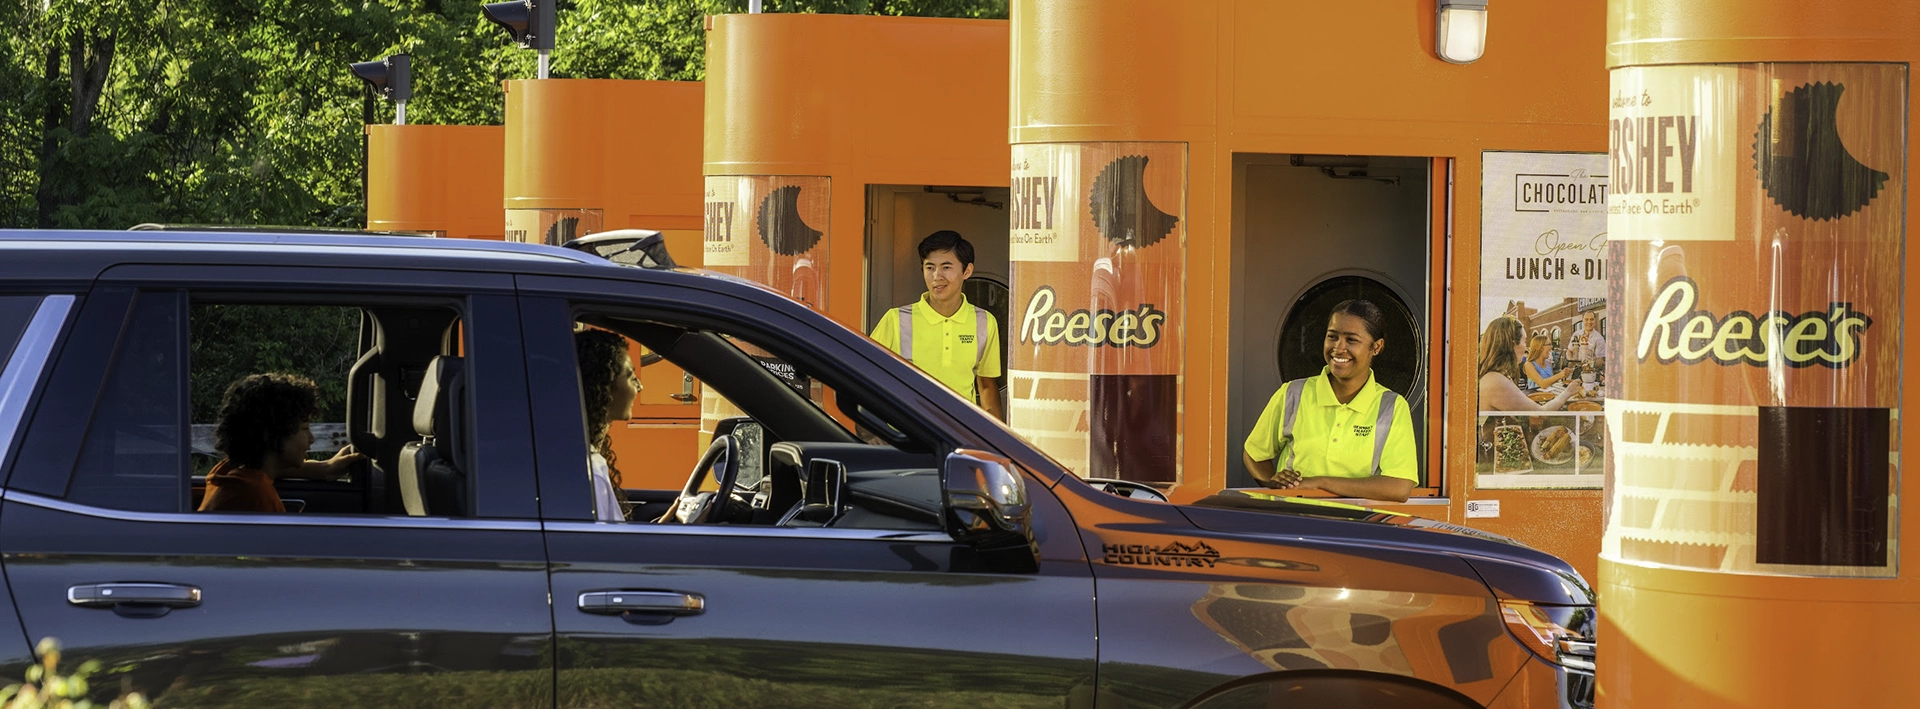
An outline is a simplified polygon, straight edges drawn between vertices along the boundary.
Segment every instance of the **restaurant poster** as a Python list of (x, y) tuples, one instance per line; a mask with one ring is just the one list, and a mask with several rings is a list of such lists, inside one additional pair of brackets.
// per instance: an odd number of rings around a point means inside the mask
[[(1616, 334), (1608, 329), (1607, 290), (1607, 193), (1609, 186), (1607, 155), (1594, 153), (1487, 152), (1483, 156), (1480, 306), (1476, 365), (1476, 488), (1597, 489), (1602, 487), (1607, 435), (1604, 413), (1605, 341)], [(1511, 354), (1516, 341), (1524, 350), (1524, 361)], [(1509, 396), (1516, 387), (1525, 399)]]

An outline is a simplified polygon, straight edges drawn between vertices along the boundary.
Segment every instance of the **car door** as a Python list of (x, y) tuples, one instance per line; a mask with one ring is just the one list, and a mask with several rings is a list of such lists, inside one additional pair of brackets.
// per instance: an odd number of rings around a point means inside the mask
[[(561, 298), (527, 297), (522, 304), (536, 420), (558, 648), (557, 703), (569, 707), (1007, 705), (1061, 705), (1067, 696), (1090, 702), (1095, 648), (1092, 577), (1064, 508), (1037, 482), (1029, 481), (1042, 553), (1037, 573), (990, 572), (942, 531), (592, 522), (581, 402), (568, 333), (578, 311)], [(748, 302), (702, 301), (700, 292), (657, 293), (653, 303), (737, 316), (761, 312)], [(793, 344), (811, 341), (807, 333), (793, 328), (778, 336)], [(522, 276), (522, 290), (558, 287)], [(643, 466), (646, 457), (630, 453), (619, 458)], [(763, 376), (770, 387), (787, 387), (786, 381)], [(638, 602), (654, 611), (624, 612)]]
[[(110, 674), (95, 677), (96, 692), (137, 691), (160, 703), (201, 706), (341, 706), (455, 704), (551, 707), (551, 626), (515, 309), (509, 277), (484, 274), (275, 267), (122, 266), (108, 271), (85, 297), (52, 360), (7, 477), (0, 536), (7, 582), (28, 636), (61, 640), (70, 663), (99, 659)], [(189, 505), (188, 320), (195, 297), (213, 292), (277, 303), (313, 301), (334, 305), (404, 304), (451, 309), (460, 318), (445, 354), (465, 357), (468, 400), (463, 410), (471, 507), (462, 515), (420, 515), (372, 508), (359, 514), (198, 513)]]

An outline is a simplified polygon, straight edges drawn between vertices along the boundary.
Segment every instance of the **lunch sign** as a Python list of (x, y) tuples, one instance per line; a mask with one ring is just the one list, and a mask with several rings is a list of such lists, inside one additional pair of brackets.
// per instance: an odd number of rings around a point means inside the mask
[(1476, 426), (1476, 488), (1601, 488), (1605, 449), (1603, 346), (1610, 335), (1606, 295), (1608, 272), (1607, 210), (1612, 192), (1609, 163), (1605, 155), (1586, 153), (1483, 152), (1479, 350), (1501, 355), (1476, 372), (1480, 393)]

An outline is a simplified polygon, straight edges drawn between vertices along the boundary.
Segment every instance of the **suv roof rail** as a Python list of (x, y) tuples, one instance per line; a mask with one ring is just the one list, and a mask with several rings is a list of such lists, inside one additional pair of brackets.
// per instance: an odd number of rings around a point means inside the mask
[(659, 231), (639, 229), (624, 229), (597, 233), (569, 241), (560, 246), (565, 248), (598, 256), (616, 264), (638, 267), (653, 270), (671, 270), (680, 268), (668, 252), (664, 236)]
[(143, 223), (130, 227), (127, 231), (159, 231), (298, 234), (320, 235), (373, 236), (405, 236), (433, 238), (432, 233), (405, 231), (384, 231), (337, 227), (254, 225), (174, 224)]

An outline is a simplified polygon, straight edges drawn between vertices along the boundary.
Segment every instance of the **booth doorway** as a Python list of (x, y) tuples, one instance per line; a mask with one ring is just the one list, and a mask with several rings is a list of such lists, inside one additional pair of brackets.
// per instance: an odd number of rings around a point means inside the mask
[(1243, 443), (1268, 401), (1284, 381), (1321, 373), (1324, 330), (1332, 306), (1351, 297), (1370, 300), (1386, 314), (1386, 348), (1375, 361), (1375, 379), (1406, 398), (1419, 451), (1423, 487), (1434, 482), (1425, 468), (1431, 254), (1432, 160), (1425, 158), (1320, 155), (1236, 154), (1233, 162), (1232, 299), (1229, 350), (1227, 485), (1233, 488), (1256, 485), (1241, 463)]
[(926, 291), (917, 246), (924, 237), (944, 229), (955, 230), (975, 246), (974, 274), (963, 289), (968, 301), (992, 313), (1000, 327), (1002, 376), (998, 380), (1002, 402), (1006, 402), (1007, 338), (1009, 331), (1010, 286), (1008, 188), (929, 185), (867, 185), (867, 203), (865, 332), (870, 332), (887, 310), (916, 300)]

